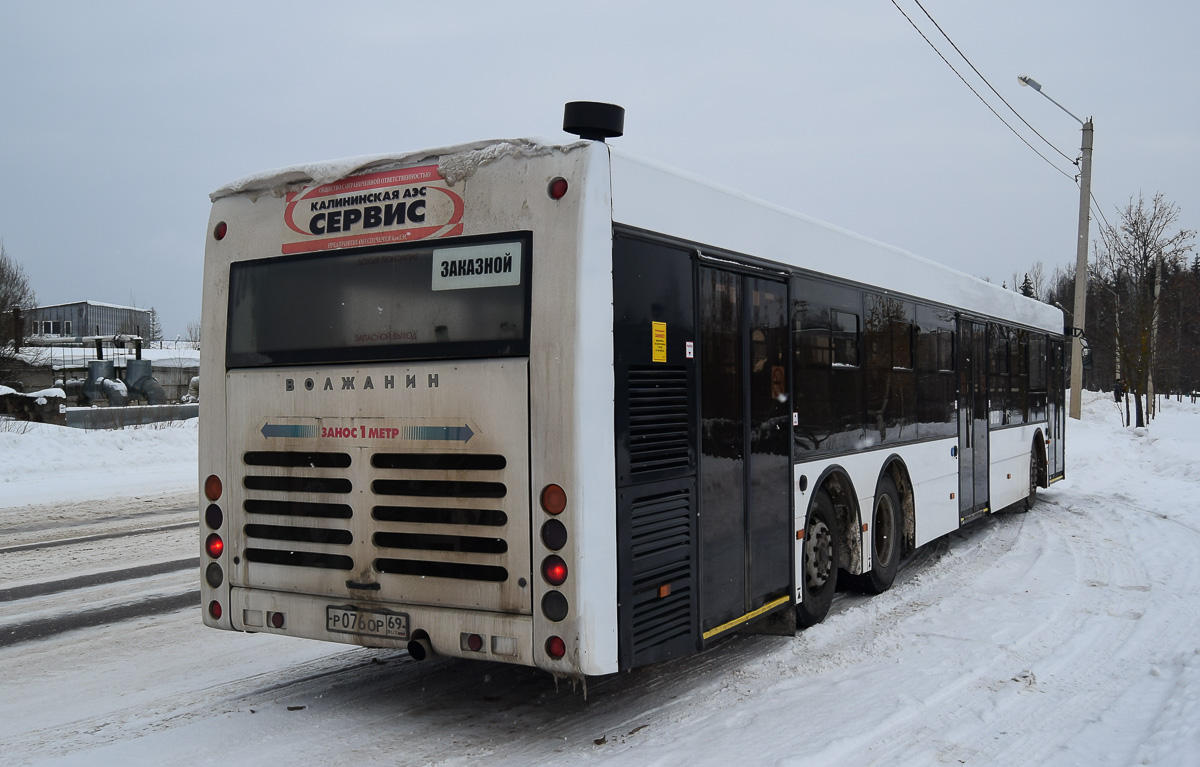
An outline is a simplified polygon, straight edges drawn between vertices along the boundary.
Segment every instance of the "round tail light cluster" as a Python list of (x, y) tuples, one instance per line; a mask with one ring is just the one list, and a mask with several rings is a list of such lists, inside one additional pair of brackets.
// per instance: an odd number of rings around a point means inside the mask
[[(204, 512), (204, 523), (211, 531), (204, 543), (204, 550), (211, 559), (218, 560), (224, 552), (224, 542), (220, 533), (224, 520), (223, 511), (217, 503), (223, 495), (223, 484), (217, 475), (210, 475), (204, 480), (203, 493), (209, 503)], [(209, 563), (204, 571), (204, 581), (213, 589), (219, 588), (224, 582), (224, 574), (220, 564), (215, 561)], [(213, 600), (208, 604), (208, 614), (215, 620), (219, 620), (224, 612), (220, 602)]]
[[(559, 517), (567, 507), (567, 496), (565, 490), (558, 484), (547, 484), (540, 494), (540, 507), (551, 517), (542, 524), (541, 539), (546, 548), (555, 552), (562, 550), (566, 545), (568, 538), (568, 528)], [(541, 567), (542, 576), (546, 583), (554, 587), (562, 586), (568, 578), (569, 570), (566, 561), (558, 554), (550, 554), (543, 559)], [(549, 621), (560, 622), (567, 617), (569, 610), (568, 600), (561, 591), (551, 590), (544, 594), (540, 604), (543, 614)], [(552, 636), (546, 641), (545, 651), (553, 660), (564, 658), (566, 651), (566, 643), (560, 636)]]

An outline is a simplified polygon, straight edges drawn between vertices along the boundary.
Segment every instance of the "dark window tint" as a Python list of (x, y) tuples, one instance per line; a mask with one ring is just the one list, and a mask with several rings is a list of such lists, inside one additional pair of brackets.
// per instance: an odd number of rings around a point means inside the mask
[(860, 364), (858, 351), (860, 327), (858, 314), (854, 312), (832, 309), (831, 314), (832, 327), (831, 328), (833, 355), (833, 365), (838, 366), (845, 366), (856, 367)]
[(1028, 422), (1038, 422), (1047, 420), (1047, 339), (1045, 335), (1038, 333), (1031, 333), (1029, 338), (1028, 351), (1028, 368), (1029, 372), (1028, 385), (1028, 399), (1029, 403)]
[(866, 292), (863, 299), (864, 333), (865, 436), (867, 445), (916, 439), (917, 404), (912, 342), (915, 308), (911, 302)]
[(994, 426), (1001, 426), (1007, 423), (1007, 401), (1009, 394), (1009, 331), (1006, 327), (993, 323), (988, 325), (988, 381), (989, 425)]
[(954, 371), (954, 352), (955, 317), (951, 310), (918, 305), (916, 337), (917, 375), (917, 400), (918, 404), (917, 425), (919, 438), (953, 436), (957, 433), (956, 412), (957, 382)]
[(502, 239), (364, 250), (237, 262), (230, 266), (227, 363), (232, 367), (327, 361), (359, 361), (527, 355), (530, 252), (529, 237), (513, 236)]
[(862, 443), (862, 406), (860, 357), (861, 331), (860, 291), (822, 281), (799, 277), (792, 280), (793, 385), (796, 425), (793, 430), (796, 450), (808, 452), (857, 449)]
[(1007, 411), (1007, 423), (1017, 424), (1026, 422), (1029, 405), (1028, 396), (1028, 367), (1027, 363), (1028, 345), (1028, 331), (1015, 329), (1009, 331), (1010, 352), (1009, 375), (1009, 393), (1006, 401)]

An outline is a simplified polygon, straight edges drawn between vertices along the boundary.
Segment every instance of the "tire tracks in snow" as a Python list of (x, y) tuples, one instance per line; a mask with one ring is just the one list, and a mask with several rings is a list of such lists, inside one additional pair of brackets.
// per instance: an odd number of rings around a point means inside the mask
[[(833, 757), (862, 765), (938, 761), (988, 764), (1133, 763), (1133, 749), (1156, 719), (1151, 709), (1137, 722), (1126, 716), (1105, 718), (1105, 713), (1147, 675), (1146, 652), (1162, 628), (1149, 613), (1173, 599), (1148, 599), (1151, 590), (1161, 588), (1138, 555), (1154, 542), (1131, 536), (1126, 519), (1083, 497), (1067, 503), (1042, 502), (1028, 515), (1018, 517), (1021, 543), (985, 566), (998, 573), (1014, 573), (1013, 565), (1028, 564), (1027, 577), (1044, 582), (1013, 603), (1024, 606), (1027, 616), (1011, 610), (1016, 634), (1001, 626), (995, 631), (994, 653), (972, 653), (972, 663), (948, 685), (927, 696), (904, 694), (898, 697), (905, 711), (889, 714), (874, 729), (840, 748), (819, 751), (814, 765)], [(1099, 743), (1113, 745), (1113, 729), (1123, 729), (1129, 753), (1096, 752)], [(1169, 589), (1195, 590), (1197, 578), (1191, 569)], [(1200, 553), (1200, 536), (1188, 534), (1182, 552)], [(976, 590), (988, 591), (987, 574), (973, 567)], [(1054, 581), (1073, 590), (1068, 599), (1056, 598)], [(1080, 712), (1095, 712), (1081, 719)]]

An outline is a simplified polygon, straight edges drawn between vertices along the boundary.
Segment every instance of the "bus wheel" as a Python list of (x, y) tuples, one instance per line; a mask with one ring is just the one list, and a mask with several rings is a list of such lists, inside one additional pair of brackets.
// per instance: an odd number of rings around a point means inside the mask
[(899, 496), (893, 479), (885, 476), (880, 482), (877, 490), (871, 524), (872, 568), (856, 578), (854, 583), (861, 591), (878, 594), (890, 589), (898, 572), (901, 555), (901, 542), (900, 535), (901, 525)]
[(1040, 470), (1040, 460), (1038, 451), (1036, 445), (1031, 451), (1029, 466), (1029, 483), (1028, 494), (1023, 503), (1020, 505), (1019, 510), (1023, 512), (1029, 511), (1036, 502)]
[(832, 501), (825, 490), (821, 488), (815, 495), (806, 524), (803, 549), (803, 567), (802, 600), (796, 607), (798, 625), (803, 628), (817, 624), (824, 620), (831, 606), (836, 587), (841, 545)]

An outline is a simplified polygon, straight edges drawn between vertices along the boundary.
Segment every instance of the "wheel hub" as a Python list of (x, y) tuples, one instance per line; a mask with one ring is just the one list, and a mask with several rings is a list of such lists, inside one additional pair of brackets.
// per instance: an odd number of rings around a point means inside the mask
[(833, 540), (828, 526), (822, 520), (815, 520), (810, 523), (806, 532), (805, 543), (805, 578), (807, 587), (812, 591), (821, 588), (831, 575), (833, 567)]
[(882, 495), (877, 503), (874, 522), (874, 555), (880, 566), (885, 566), (891, 563), (894, 552), (895, 531), (894, 526), (894, 517), (890, 496)]

